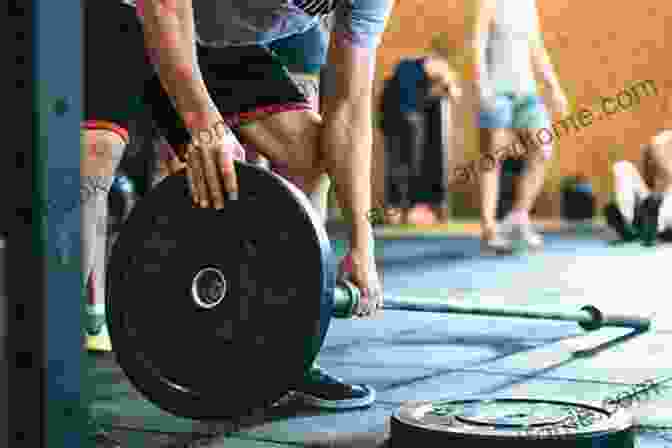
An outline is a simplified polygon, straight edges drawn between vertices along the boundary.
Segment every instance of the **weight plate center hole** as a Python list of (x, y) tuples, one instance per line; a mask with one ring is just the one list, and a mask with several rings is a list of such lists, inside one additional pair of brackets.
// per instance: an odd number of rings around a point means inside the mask
[(198, 307), (205, 309), (212, 309), (222, 302), (226, 295), (227, 289), (227, 284), (225, 276), (219, 269), (212, 267), (207, 267), (199, 271), (194, 277), (191, 290), (192, 298)]

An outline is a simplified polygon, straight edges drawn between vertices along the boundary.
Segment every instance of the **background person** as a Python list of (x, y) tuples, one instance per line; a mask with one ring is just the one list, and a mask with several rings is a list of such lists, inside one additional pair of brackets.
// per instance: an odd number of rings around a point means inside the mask
[(427, 137), (426, 108), (430, 99), (441, 97), (456, 98), (461, 95), (457, 82), (457, 72), (451, 67), (446, 58), (434, 51), (426, 55), (401, 60), (397, 66), (393, 75), (386, 83), (383, 94), (381, 107), (382, 113), (382, 130), (385, 137), (386, 161), (386, 203), (392, 215), (400, 216), (402, 222), (409, 222), (409, 217), (415, 216), (415, 221), (427, 224), (435, 222), (435, 216), (428, 206), (423, 204), (413, 210), (412, 187), (422, 176), (422, 165)]
[(510, 253), (514, 247), (514, 240), (522, 241), (530, 248), (539, 249), (543, 244), (543, 239), (533, 228), (530, 221), (530, 212), (543, 187), (546, 162), (552, 157), (553, 141), (535, 147), (529, 141), (537, 141), (536, 134), (539, 129), (552, 129), (551, 119), (546, 107), (537, 93), (535, 73), (543, 78), (548, 96), (548, 101), (556, 113), (565, 116), (568, 111), (567, 99), (559, 83), (543, 41), (539, 23), (539, 17), (535, 0), (517, 0), (513, 2), (502, 0), (480, 0), (477, 11), (473, 44), (475, 63), (474, 83), (479, 106), (480, 150), (482, 156), (496, 154), (498, 149), (506, 146), (515, 137), (527, 143), (525, 171), (516, 179), (514, 203), (511, 212), (498, 224), (496, 219), (502, 157), (494, 168), (480, 172), (482, 248), (485, 253)]
[(642, 205), (652, 194), (659, 194), (662, 200), (658, 214), (656, 230), (658, 238), (667, 242), (672, 242), (672, 130), (666, 130), (653, 137), (642, 149), (641, 171), (631, 162), (622, 160), (613, 164), (612, 169), (614, 180), (614, 200), (605, 206), (604, 213), (610, 227), (617, 232), (622, 241), (633, 241), (642, 237)]

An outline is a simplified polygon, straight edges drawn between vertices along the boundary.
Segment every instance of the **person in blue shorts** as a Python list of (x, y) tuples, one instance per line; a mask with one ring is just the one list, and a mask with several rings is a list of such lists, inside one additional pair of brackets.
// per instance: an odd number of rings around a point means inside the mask
[[(530, 212), (543, 187), (546, 165), (552, 154), (553, 138), (543, 131), (552, 129), (550, 110), (538, 93), (534, 74), (539, 74), (545, 84), (549, 105), (557, 115), (565, 116), (568, 112), (568, 103), (543, 42), (536, 0), (517, 0), (513, 3), (502, 0), (479, 0), (473, 44), (475, 63), (474, 83), (479, 100), (480, 156), (479, 172), (481, 203), (482, 249), (484, 253), (511, 253), (520, 241), (532, 249), (540, 249), (543, 245), (543, 237), (533, 229), (530, 219)], [(512, 210), (500, 223), (496, 221), (499, 181), (502, 160), (510, 157), (526, 159), (526, 169), (517, 182)], [(520, 139), (525, 150), (518, 154), (502, 154), (501, 148), (507, 147), (512, 140)]]

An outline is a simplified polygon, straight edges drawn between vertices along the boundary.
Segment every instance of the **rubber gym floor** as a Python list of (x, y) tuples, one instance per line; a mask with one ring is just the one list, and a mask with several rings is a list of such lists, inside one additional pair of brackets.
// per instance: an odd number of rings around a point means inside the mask
[[(655, 313), (653, 328), (645, 332), (613, 327), (586, 333), (573, 322), (392, 311), (370, 320), (333, 320), (318, 362), (330, 372), (350, 381), (372, 385), (377, 391), (377, 401), (371, 408), (353, 411), (329, 412), (306, 408), (288, 398), (261, 417), (236, 426), (226, 422), (209, 424), (177, 418), (165, 413), (141, 397), (128, 382), (110, 355), (91, 354), (90, 380), (95, 384), (94, 416), (125, 448), (180, 447), (274, 448), (312, 446), (337, 447), (385, 447), (390, 415), (405, 401), (472, 398), (525, 397), (597, 404), (645, 380), (672, 378), (672, 317), (669, 313), (672, 294), (667, 284), (672, 257), (672, 247), (644, 248), (637, 244), (611, 248), (604, 240), (609, 237), (599, 225), (580, 233), (551, 225), (546, 227), (546, 249), (541, 253), (492, 258), (480, 256), (478, 239), (470, 226), (428, 231), (384, 230), (378, 236), (378, 256), (387, 295), (432, 297), (489, 304), (548, 307), (571, 310), (592, 302), (607, 309), (647, 314)], [(672, 380), (655, 397), (632, 409), (637, 424), (660, 429), (639, 432), (636, 440), (641, 447), (672, 447)], [(342, 243), (335, 241), (335, 250), (342, 251)]]

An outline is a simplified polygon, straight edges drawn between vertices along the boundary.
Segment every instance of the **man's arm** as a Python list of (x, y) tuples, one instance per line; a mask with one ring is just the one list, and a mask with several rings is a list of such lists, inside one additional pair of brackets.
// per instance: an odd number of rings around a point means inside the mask
[(185, 125), (193, 137), (197, 136), (199, 130), (212, 129), (221, 118), (207, 90), (197, 60), (194, 15), (192, 0), (145, 0), (142, 14), (145, 45), (163, 86), (175, 105), (177, 111), (185, 122)]
[[(197, 59), (194, 13), (192, 0), (144, 0), (142, 16), (145, 43), (150, 59), (157, 71), (160, 81), (173, 103), (191, 137), (191, 142), (176, 150), (180, 152), (179, 156), (187, 162), (187, 178), (193, 202), (205, 208), (212, 207), (220, 209), (224, 206), (224, 192), (232, 200), (237, 198), (238, 186), (233, 159), (240, 156), (242, 150), (235, 138), (223, 138), (232, 135), (225, 124), (207, 90)], [(194, 153), (201, 153), (195, 158)]]
[(353, 226), (352, 244), (364, 247), (369, 241), (356, 241), (360, 228), (364, 228), (368, 225), (367, 214), (371, 207), (371, 164), (373, 140), (372, 107), (373, 74), (375, 65), (376, 51), (346, 45), (333, 38), (329, 51), (330, 79), (330, 92), (324, 97), (322, 146), (323, 152), (329, 160), (330, 172), (340, 201)]
[(331, 35), (328, 57), (329, 73), (329, 92), (324, 99), (323, 117), (322, 152), (328, 160), (332, 178), (340, 201), (352, 225), (351, 245), (356, 248), (367, 248), (370, 244), (370, 225), (367, 216), (371, 208), (371, 165), (373, 141), (372, 104), (376, 57), (376, 49), (393, 5), (391, 0), (355, 0), (352, 7), (342, 6), (349, 10), (337, 10)]

